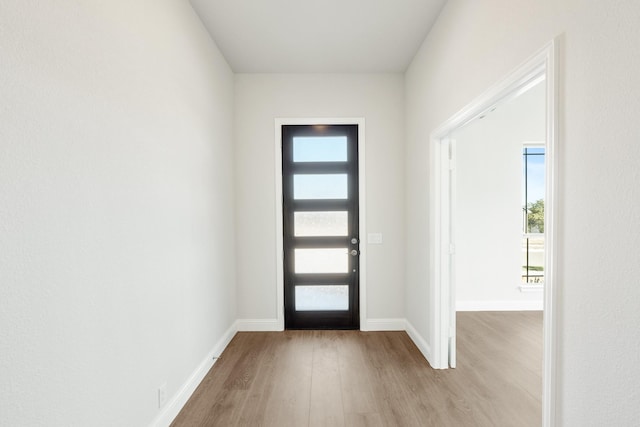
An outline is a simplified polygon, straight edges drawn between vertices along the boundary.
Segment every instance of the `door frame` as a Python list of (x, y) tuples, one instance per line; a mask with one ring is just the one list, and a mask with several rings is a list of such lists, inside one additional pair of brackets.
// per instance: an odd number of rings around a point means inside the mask
[(433, 318), (431, 334), (433, 338), (432, 365), (438, 369), (448, 369), (450, 336), (455, 339), (455, 323), (451, 320), (455, 312), (455, 290), (452, 286), (451, 277), (452, 256), (451, 249), (452, 222), (449, 209), (452, 197), (449, 171), (452, 166), (448, 154), (449, 141), (448, 135), (491, 109), (497, 103), (517, 93), (537, 78), (544, 75), (546, 83), (546, 161), (545, 168), (546, 188), (545, 225), (546, 237), (544, 301), (543, 376), (543, 425), (549, 427), (555, 426), (555, 416), (557, 349), (557, 288), (556, 284), (557, 268), (556, 238), (557, 234), (558, 119), (558, 40), (554, 39), (538, 52), (433, 131), (430, 136), (431, 195), (430, 252), (432, 270), (430, 280), (432, 285), (429, 307)]
[(331, 118), (316, 117), (312, 118), (275, 118), (275, 193), (276, 198), (275, 209), (276, 257), (276, 317), (279, 330), (284, 330), (284, 254), (283, 227), (282, 150), (282, 125), (319, 125), (323, 124), (348, 125), (358, 125), (358, 177), (359, 233), (360, 237), (359, 258), (359, 307), (360, 331), (368, 330), (367, 322), (366, 289), (366, 265), (367, 251), (365, 239), (366, 233), (366, 206), (365, 155), (365, 119), (361, 117), (357, 118)]

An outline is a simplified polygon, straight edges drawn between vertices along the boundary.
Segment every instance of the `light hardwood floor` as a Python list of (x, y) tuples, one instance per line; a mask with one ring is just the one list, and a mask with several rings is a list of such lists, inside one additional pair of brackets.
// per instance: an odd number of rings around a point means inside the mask
[(173, 427), (186, 426), (349, 426), (506, 426), (541, 426), (542, 312), (462, 312), (457, 314), (458, 330), (458, 368), (433, 371), (405, 332), (291, 331), (268, 333), (238, 333), (173, 423)]

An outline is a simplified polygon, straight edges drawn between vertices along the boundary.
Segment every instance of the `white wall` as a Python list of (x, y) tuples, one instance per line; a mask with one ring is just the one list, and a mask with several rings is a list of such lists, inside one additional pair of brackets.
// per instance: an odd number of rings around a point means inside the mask
[(434, 319), (427, 311), (430, 302), (429, 257), (425, 236), (429, 234), (429, 133), (557, 35), (561, 35), (559, 176), (558, 273), (559, 353), (557, 426), (635, 425), (640, 414), (637, 386), (640, 382), (639, 356), (640, 352), (640, 313), (639, 263), (637, 248), (640, 243), (640, 224), (637, 213), (640, 199), (637, 161), (640, 157), (640, 122), (636, 119), (640, 108), (640, 51), (637, 44), (640, 39), (640, 4), (637, 0), (595, 1), (524, 0), (517, 2), (490, 0), (479, 2), (450, 0), (406, 74), (407, 172), (407, 255), (406, 315), (408, 319), (427, 342), (432, 343)]
[(522, 234), (523, 166), (522, 157), (523, 143), (535, 141), (544, 143), (546, 130), (545, 125), (546, 88), (543, 81), (523, 94), (497, 106), (495, 110), (453, 132), (451, 138), (455, 140), (456, 162), (456, 210), (454, 222), (455, 232), (455, 293), (458, 310), (503, 310), (542, 309), (543, 292), (520, 292), (522, 268)]
[(238, 74), (236, 78), (236, 183), (237, 241), (238, 315), (240, 319), (275, 320), (276, 316), (276, 248), (275, 217), (276, 201), (275, 190), (275, 118), (314, 117), (364, 117), (366, 121), (366, 222), (369, 232), (383, 233), (383, 245), (368, 245), (367, 273), (368, 317), (375, 319), (403, 318), (404, 313), (403, 274), (403, 229), (402, 225), (404, 201), (403, 182), (403, 76), (398, 74), (370, 75), (310, 75)]
[(106, 2), (62, 0), (54, 2), (0, 0), (0, 351), (0, 426), (147, 426), (158, 414), (157, 387), (166, 381), (170, 400), (235, 321), (234, 216), (232, 153), (233, 75), (186, 1), (115, 0)]

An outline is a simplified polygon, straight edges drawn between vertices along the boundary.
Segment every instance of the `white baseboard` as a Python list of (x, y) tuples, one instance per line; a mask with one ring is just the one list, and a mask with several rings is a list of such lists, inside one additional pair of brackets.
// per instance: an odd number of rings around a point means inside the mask
[(428, 362), (433, 368), (434, 365), (432, 359), (431, 349), (429, 345), (425, 339), (420, 335), (410, 322), (405, 320), (405, 329), (407, 333), (412, 340), (418, 348)]
[(540, 301), (458, 301), (456, 304), (456, 310), (459, 311), (542, 311), (544, 303), (541, 299)]
[(368, 331), (406, 331), (406, 320), (401, 318), (397, 318), (393, 319), (366, 319), (366, 329), (361, 329)]
[(277, 319), (238, 319), (236, 325), (237, 323), (237, 330), (240, 331), (262, 332), (279, 331), (283, 331), (283, 326), (279, 323)]
[(237, 322), (234, 322), (209, 352), (205, 358), (175, 395), (170, 400), (150, 425), (152, 427), (164, 427), (170, 425), (214, 364), (218, 360), (213, 358), (219, 356), (225, 349), (237, 332)]

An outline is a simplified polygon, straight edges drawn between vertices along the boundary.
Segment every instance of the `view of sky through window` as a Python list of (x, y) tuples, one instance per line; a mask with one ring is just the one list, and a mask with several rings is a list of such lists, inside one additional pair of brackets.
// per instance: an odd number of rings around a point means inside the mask
[(325, 137), (295, 137), (293, 140), (293, 162), (340, 162), (347, 161), (347, 136), (327, 136)]
[[(527, 156), (527, 193), (527, 202), (530, 203), (545, 198), (545, 166), (544, 155), (545, 151), (544, 147), (527, 147), (526, 150), (531, 155)], [(525, 191), (523, 191), (523, 206), (525, 203)]]

